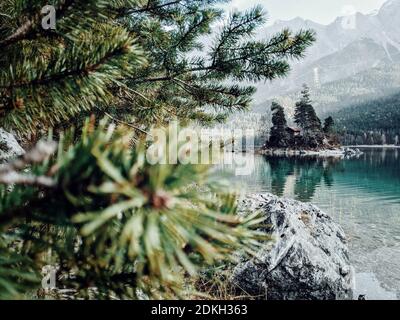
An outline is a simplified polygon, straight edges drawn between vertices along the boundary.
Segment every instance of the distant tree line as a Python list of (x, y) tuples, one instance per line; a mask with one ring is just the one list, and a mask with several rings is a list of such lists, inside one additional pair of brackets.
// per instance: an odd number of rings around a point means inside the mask
[(333, 118), (329, 116), (324, 122), (324, 126), (317, 115), (310, 99), (310, 90), (305, 84), (301, 93), (301, 99), (296, 104), (295, 108), (294, 123), (298, 126), (295, 128), (288, 126), (283, 106), (274, 101), (271, 106), (272, 116), (272, 126), (269, 139), (266, 144), (266, 148), (282, 148), (305, 149), (316, 149), (337, 147), (339, 143), (335, 128), (335, 124)]
[(400, 93), (389, 97), (375, 99), (364, 103), (351, 106), (339, 112), (334, 116), (337, 123), (338, 130), (340, 130), (342, 143), (347, 145), (362, 144), (369, 145), (394, 144), (399, 145), (400, 127)]
[(371, 131), (367, 132), (361, 131), (354, 131), (346, 132), (342, 135), (341, 140), (343, 144), (348, 145), (399, 145), (399, 137), (398, 133), (394, 132), (389, 132), (382, 130), (375, 131)]

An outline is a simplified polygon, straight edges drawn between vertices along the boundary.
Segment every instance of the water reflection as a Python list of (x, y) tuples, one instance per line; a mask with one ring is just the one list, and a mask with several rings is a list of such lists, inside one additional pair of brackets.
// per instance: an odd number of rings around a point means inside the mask
[(271, 177), (271, 192), (279, 196), (295, 195), (296, 198), (302, 201), (311, 201), (315, 194), (317, 187), (324, 183), (329, 187), (332, 187), (334, 183), (334, 171), (344, 171), (343, 163), (340, 159), (334, 158), (306, 157), (277, 157), (265, 156), (264, 159), (270, 167)]
[(270, 192), (280, 196), (290, 197), (305, 202), (312, 202), (317, 192), (327, 192), (331, 189), (346, 196), (365, 192), (374, 194), (373, 199), (380, 198), (400, 203), (400, 174), (399, 149), (385, 149), (381, 150), (367, 149), (364, 154), (357, 158), (343, 159), (333, 157), (327, 158), (308, 156), (296, 156), (292, 157), (278, 156), (256, 156), (254, 163), (254, 170), (250, 176), (236, 177), (232, 180), (245, 185), (245, 192)]
[[(400, 268), (400, 163), (399, 155), (400, 149), (363, 149), (364, 154), (358, 158), (346, 159), (310, 157), (269, 157), (256, 156), (254, 161), (255, 167), (252, 175), (241, 177), (233, 177), (233, 182), (239, 185), (244, 193), (256, 193), (269, 192), (282, 196), (313, 203), (329, 214), (344, 228), (349, 240), (351, 259), (358, 275), (363, 275), (358, 278), (358, 288), (372, 298), (388, 298), (388, 291), (390, 296), (400, 298), (400, 276), (398, 272)], [(379, 286), (374, 284), (379, 282)], [(374, 275), (370, 277), (365, 275)]]

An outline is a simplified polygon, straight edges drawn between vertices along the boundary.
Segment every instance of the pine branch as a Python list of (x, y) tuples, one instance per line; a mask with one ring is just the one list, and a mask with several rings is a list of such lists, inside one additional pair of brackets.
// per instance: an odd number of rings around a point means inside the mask
[(109, 114), (110, 113), (104, 112), (104, 114), (112, 120), (129, 127), (133, 128), (135, 130), (145, 134), (149, 136), (151, 136), (152, 135), (148, 132), (132, 124), (122, 120), (116, 118)]
[(178, 4), (184, 1), (182, 0), (174, 0), (176, 1), (171, 1), (166, 3), (154, 6), (149, 6), (150, 1), (148, 1), (148, 3), (145, 8), (135, 9), (121, 10), (120, 12), (120, 16), (125, 16), (131, 14), (143, 13), (148, 12), (152, 12), (161, 9)]
[(7, 90), (11, 90), (17, 88), (32, 86), (52, 85), (56, 82), (62, 81), (66, 79), (71, 77), (76, 78), (84, 75), (86, 76), (90, 74), (95, 72), (99, 68), (109, 61), (116, 57), (120, 56), (126, 53), (128, 49), (126, 48), (119, 48), (118, 46), (115, 50), (108, 52), (95, 63), (90, 65), (84, 65), (77, 69), (68, 70), (40, 78), (36, 78), (32, 80), (28, 81), (23, 81), (12, 83), (8, 85), (4, 86), (0, 86), (0, 89)]
[[(42, 17), (40, 12), (34, 15), (23, 24), (12, 34), (6, 38), (0, 41), (0, 50), (5, 50), (7, 46), (14, 44), (19, 41), (26, 39), (35, 31), (37, 27), (40, 24)], [(58, 19), (62, 18), (75, 3), (80, 1), (78, 0), (62, 0), (59, 4), (56, 9)]]

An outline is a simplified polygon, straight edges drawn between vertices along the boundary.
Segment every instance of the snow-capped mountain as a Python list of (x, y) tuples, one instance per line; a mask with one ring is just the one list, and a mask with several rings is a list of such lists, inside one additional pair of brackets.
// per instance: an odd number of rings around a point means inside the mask
[(357, 13), (351, 16), (339, 17), (329, 25), (322, 25), (309, 20), (298, 18), (288, 21), (278, 21), (273, 25), (264, 28), (259, 34), (270, 35), (274, 34), (285, 28), (297, 31), (303, 29), (313, 29), (317, 36), (317, 42), (308, 51), (305, 59), (297, 63), (293, 63), (290, 76), (281, 81), (260, 85), (256, 98), (257, 104), (275, 95), (281, 95), (287, 92), (300, 88), (303, 83), (307, 83), (312, 87), (317, 87), (325, 83), (346, 78), (372, 68), (387, 64), (400, 62), (400, 0), (389, 0), (378, 11), (370, 14)]

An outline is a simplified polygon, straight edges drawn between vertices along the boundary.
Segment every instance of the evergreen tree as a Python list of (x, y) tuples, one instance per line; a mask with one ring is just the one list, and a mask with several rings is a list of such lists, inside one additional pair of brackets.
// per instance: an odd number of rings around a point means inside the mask
[[(185, 121), (196, 120), (205, 121), (222, 120), (225, 114), (249, 106), (254, 87), (239, 85), (245, 81), (255, 82), (284, 76), (289, 70), (288, 60), (301, 58), (305, 50), (314, 40), (313, 32), (304, 31), (294, 34), (286, 30), (269, 39), (257, 40), (253, 38), (256, 29), (264, 23), (265, 16), (261, 8), (257, 7), (245, 13), (236, 12), (232, 14), (220, 32), (212, 34), (212, 25), (224, 19), (224, 14), (217, 6), (222, 0), (152, 0), (144, 2), (140, 0), (115, 0), (111, 1), (89, 0), (59, 0), (53, 2), (56, 8), (57, 20), (57, 30), (44, 30), (41, 26), (41, 8), (48, 2), (43, 0), (27, 1), (12, 0), (0, 3), (0, 47), (2, 54), (0, 61), (0, 106), (3, 111), (0, 125), (25, 133), (59, 124), (66, 125), (80, 114), (96, 110), (101, 114), (107, 112), (144, 127), (167, 122), (172, 118), (179, 118)], [(212, 45), (206, 45), (201, 41), (208, 36)]]
[(42, 28), (43, 16), (40, 11), (49, 2), (42, 0), (27, 1), (13, 0), (0, 2), (0, 49), (2, 53), (0, 59), (0, 108), (2, 112), (0, 119), (0, 125), (8, 129), (15, 130), (22, 134), (37, 133), (59, 123), (73, 119), (83, 112), (92, 110), (97, 106), (110, 104), (114, 97), (110, 88), (119, 80), (133, 75), (136, 70), (145, 63), (144, 55), (133, 35), (127, 29), (116, 23), (118, 18), (118, 12), (122, 9), (140, 5), (140, 0), (113, 0), (109, 1), (91, 0), (60, 0), (52, 2), (56, 10), (56, 30)]
[[(255, 229), (263, 220), (257, 212), (241, 218), (236, 212), (236, 197), (208, 173), (208, 167), (203, 165), (153, 165), (146, 161), (146, 149), (142, 143), (130, 150), (122, 138), (127, 134), (124, 128), (117, 129), (103, 120), (96, 129), (93, 121), (88, 121), (83, 129), (82, 138), (74, 143), (73, 132), (66, 134), (59, 146), (51, 140), (41, 142), (23, 157), (0, 168), (0, 231), (0, 261), (7, 261), (5, 268), (13, 271), (9, 275), (0, 268), (0, 297), (18, 297), (33, 285), (40, 286), (39, 271), (44, 264), (58, 266), (57, 288), (70, 290), (72, 297), (110, 298), (114, 297), (136, 299), (141, 292), (150, 298), (181, 298), (191, 294), (185, 281), (185, 273), (192, 275), (202, 266), (231, 260), (235, 251), (244, 248), (249, 254), (258, 248), (258, 240), (267, 238)], [(27, 165), (31, 167), (30, 173), (23, 172)], [(14, 185), (11, 193), (8, 185), (11, 181)]]
[(324, 124), (323, 131), (328, 142), (331, 146), (336, 146), (336, 147), (340, 146), (340, 141), (339, 136), (335, 128), (335, 123), (332, 117), (330, 115), (329, 117), (325, 119)]
[(274, 147), (289, 147), (291, 143), (291, 140), (287, 130), (288, 128), (286, 119), (283, 107), (274, 101), (271, 106), (272, 116), (272, 122), (273, 126), (271, 129), (270, 138), (267, 146)]
[(301, 100), (295, 104), (295, 112), (294, 119), (295, 123), (302, 129), (305, 130), (308, 128), (308, 108), (307, 106), (311, 104), (309, 89), (307, 86), (304, 86), (302, 91), (301, 92)]
[(316, 133), (321, 133), (322, 131), (322, 126), (321, 121), (317, 115), (313, 106), (311, 105), (307, 105), (307, 115), (308, 123), (306, 131), (307, 129), (309, 132)]
[(330, 134), (333, 133), (334, 127), (334, 121), (332, 117), (330, 115), (329, 117), (325, 119), (324, 124), (323, 130), (326, 134)]
[[(136, 115), (135, 119), (142, 123), (148, 119), (152, 122), (156, 119), (161, 122), (169, 121), (172, 116), (185, 120), (197, 120), (201, 122), (220, 121), (233, 111), (246, 109), (256, 88), (243, 83), (271, 80), (286, 75), (289, 70), (289, 60), (301, 58), (305, 50), (315, 39), (311, 31), (301, 31), (295, 34), (286, 29), (269, 39), (257, 40), (254, 36), (258, 29), (265, 21), (265, 14), (260, 6), (243, 13), (237, 11), (228, 17), (214, 5), (226, 1), (214, 0), (197, 0), (167, 1), (151, 1), (145, 9), (133, 10), (128, 22), (130, 31), (138, 35), (138, 39), (148, 58), (149, 64), (128, 81), (127, 85), (136, 92), (142, 93), (148, 100), (143, 99), (136, 95), (134, 100), (128, 102), (132, 106), (128, 112)], [(227, 21), (218, 33), (212, 26), (223, 21), (226, 17)], [(138, 105), (146, 105), (146, 113)], [(148, 24), (148, 17), (156, 23)]]
[[(211, 33), (211, 25), (223, 18), (223, 13), (215, 6), (223, 0), (148, 0), (53, 0), (57, 16), (57, 29), (44, 30), (41, 25), (41, 8), (48, 3), (44, 0), (10, 0), (0, 2), (0, 126), (18, 133), (21, 138), (31, 134), (31, 141), (46, 137), (22, 157), (0, 166), (0, 298), (20, 297), (29, 290), (40, 288), (40, 271), (44, 265), (58, 265), (58, 285), (60, 289), (73, 289), (74, 297), (123, 298), (137, 298), (141, 293), (153, 298), (183, 297), (188, 294), (184, 276), (206, 265), (232, 259), (232, 253), (240, 249), (252, 254), (264, 237), (256, 228), (264, 220), (256, 213), (239, 217), (236, 213), (235, 197), (210, 178), (206, 167), (197, 165), (150, 165), (145, 159), (145, 144), (137, 142), (133, 148), (126, 142), (131, 135), (153, 125), (163, 124), (174, 118), (205, 121), (222, 119), (220, 114), (247, 107), (255, 90), (248, 86), (238, 86), (240, 82), (265, 80), (283, 76), (289, 71), (288, 59), (302, 57), (305, 49), (315, 40), (312, 32), (304, 31), (294, 34), (286, 30), (270, 39), (260, 41), (253, 38), (256, 28), (264, 22), (264, 15), (259, 7), (244, 13), (234, 13), (216, 36), (212, 45), (205, 49), (199, 39)], [(92, 112), (101, 115), (87, 120), (82, 130), (57, 131), (58, 144), (51, 139), (51, 127), (67, 128)], [(105, 115), (115, 124), (95, 120)]]
[(302, 96), (300, 101), (296, 103), (295, 112), (295, 122), (303, 131), (302, 144), (306, 147), (316, 148), (322, 145), (324, 139), (324, 135), (322, 131), (322, 127), (321, 122), (315, 111), (310, 98), (310, 91), (307, 85), (304, 85), (301, 94)]

